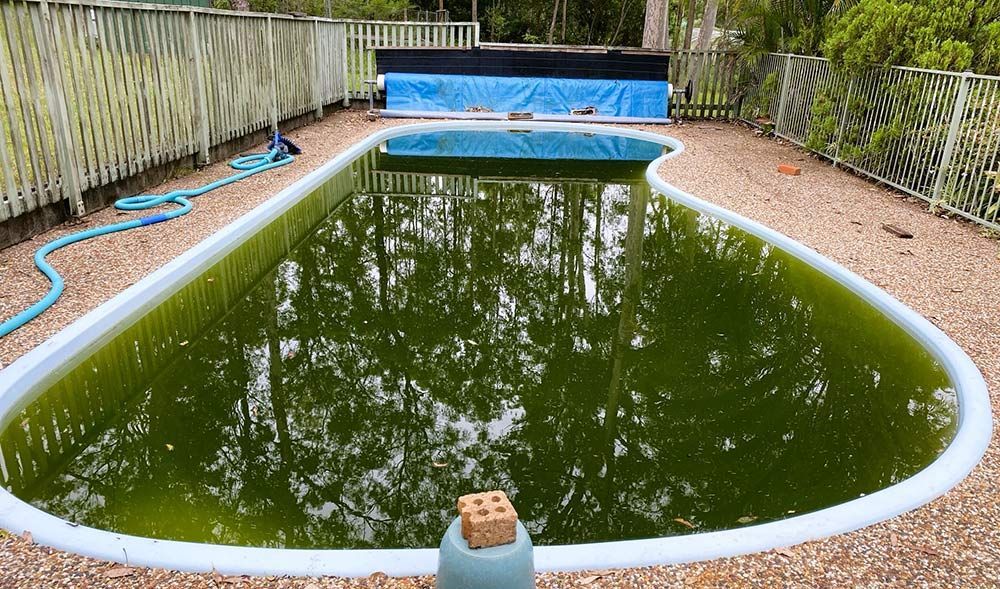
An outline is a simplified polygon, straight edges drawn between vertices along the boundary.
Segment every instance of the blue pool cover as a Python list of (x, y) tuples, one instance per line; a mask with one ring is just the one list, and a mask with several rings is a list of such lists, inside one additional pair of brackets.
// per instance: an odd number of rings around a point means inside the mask
[(386, 143), (387, 154), (395, 156), (445, 157), (568, 160), (635, 161), (648, 162), (662, 155), (664, 148), (659, 144), (620, 136), (576, 133), (536, 131), (524, 132), (447, 131), (415, 134), (389, 139)]
[(385, 74), (386, 108), (391, 110), (410, 111), (466, 112), (472, 109), (487, 109), (493, 112), (525, 112), (568, 115), (572, 109), (595, 107), (597, 115), (606, 116), (656, 118), (667, 118), (668, 86), (667, 81), (578, 79), (431, 74), (391, 73)]

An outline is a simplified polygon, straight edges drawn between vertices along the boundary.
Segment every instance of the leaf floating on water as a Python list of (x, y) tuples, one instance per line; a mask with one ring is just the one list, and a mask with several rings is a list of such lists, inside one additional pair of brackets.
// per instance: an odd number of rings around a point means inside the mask
[(135, 575), (135, 569), (130, 567), (116, 567), (111, 569), (104, 572), (103, 575), (108, 578), (120, 578)]
[(449, 463), (445, 462), (439, 462), (435, 461), (431, 463), (434, 468), (443, 468), (447, 467)]
[(183, 347), (188, 345), (188, 340), (185, 340), (181, 342), (180, 341), (179, 346)]
[(674, 518), (673, 522), (674, 521), (681, 524), (690, 529), (694, 529), (696, 526), (687, 520), (683, 518), (677, 517), (679, 518)]
[(168, 451), (172, 451), (174, 450), (174, 446), (171, 444), (168, 443), (164, 445)]
[(207, 277), (207, 282), (212, 283), (210, 282), (214, 282), (215, 278), (213, 277), (209, 277), (208, 279)]
[(756, 520), (758, 518), (755, 516), (751, 516), (747, 515), (749, 516), (743, 516), (737, 519), (737, 523), (743, 524), (747, 524), (752, 522)]

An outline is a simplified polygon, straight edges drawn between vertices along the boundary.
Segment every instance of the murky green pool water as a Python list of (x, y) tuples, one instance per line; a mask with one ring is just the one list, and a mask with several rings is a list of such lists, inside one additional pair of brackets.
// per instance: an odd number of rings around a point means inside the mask
[[(928, 465), (951, 439), (956, 423), (954, 392), (945, 374), (908, 335), (833, 281), (761, 241), (651, 193), (641, 173), (660, 147), (624, 139), (610, 145), (585, 135), (485, 133), (439, 134), (374, 150), (78, 365), (64, 367), (60, 379), (6, 426), (0, 438), (0, 473), (5, 487), (41, 509), (81, 524), (156, 538), (262, 546), (307, 547), (435, 547), (461, 494), (500, 487), (509, 494), (537, 544), (575, 543), (679, 534), (748, 525), (827, 507), (891, 485)], [(552, 145), (571, 145), (582, 161), (569, 160)]]

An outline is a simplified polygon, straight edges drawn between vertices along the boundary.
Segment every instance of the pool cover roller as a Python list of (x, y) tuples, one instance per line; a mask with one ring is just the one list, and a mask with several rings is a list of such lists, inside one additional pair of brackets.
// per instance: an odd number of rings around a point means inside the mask
[(377, 77), (372, 83), (386, 95), (386, 109), (377, 113), (386, 117), (470, 118), (496, 119), (525, 117), (540, 120), (567, 120), (596, 122), (667, 123), (673, 88), (668, 82), (669, 55), (649, 50), (586, 50), (476, 47), (439, 49), (408, 48), (404, 51), (393, 48), (376, 49)]
[(669, 84), (665, 81), (635, 80), (600, 80), (526, 77), (507, 77), (394, 73), (389, 72), (384, 77), (387, 110), (445, 112), (529, 112), (537, 114), (558, 114), (569, 115), (576, 110), (593, 109), (594, 114), (600, 116), (658, 119), (666, 119), (668, 114)]

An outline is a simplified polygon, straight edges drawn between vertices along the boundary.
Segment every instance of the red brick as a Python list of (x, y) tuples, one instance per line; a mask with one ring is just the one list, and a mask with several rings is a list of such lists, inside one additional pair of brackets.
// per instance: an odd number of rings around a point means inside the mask
[(780, 173), (792, 176), (797, 176), (801, 174), (801, 168), (799, 167), (788, 164), (781, 164), (778, 166), (778, 170)]
[(481, 548), (512, 543), (516, 540), (517, 513), (504, 492), (500, 491), (487, 492), (465, 495), (459, 498), (457, 504), (462, 524), (462, 535), (467, 541), (470, 548)]

